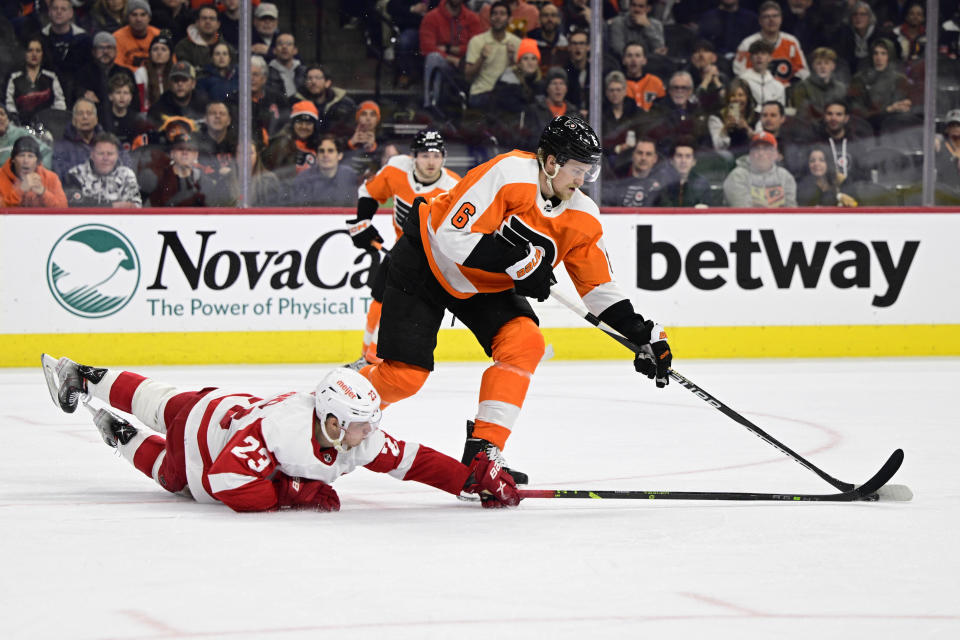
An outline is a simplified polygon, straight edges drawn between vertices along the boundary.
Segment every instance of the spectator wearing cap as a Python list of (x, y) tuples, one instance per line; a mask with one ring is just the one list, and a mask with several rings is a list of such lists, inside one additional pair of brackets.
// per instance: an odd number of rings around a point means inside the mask
[[(195, 69), (202, 69), (211, 62), (212, 49), (222, 40), (219, 33), (219, 14), (213, 5), (203, 5), (196, 10), (194, 23), (187, 28), (187, 36), (178, 42), (174, 51), (177, 60), (190, 62)], [(230, 50), (232, 60), (237, 58), (237, 50), (231, 45), (227, 44)]]
[(294, 101), (309, 100), (316, 106), (321, 125), (324, 132), (329, 131), (342, 136), (348, 136), (352, 130), (357, 106), (344, 89), (334, 86), (327, 67), (319, 64), (312, 64), (307, 66), (304, 76), (304, 83), (294, 97)]
[(68, 172), (72, 167), (87, 161), (90, 156), (95, 136), (104, 131), (99, 123), (97, 105), (88, 99), (80, 98), (73, 105), (71, 122), (67, 126), (61, 138), (55, 141), (53, 152), (53, 169), (61, 180), (65, 180)]
[(174, 39), (171, 32), (163, 29), (151, 42), (147, 60), (134, 73), (140, 99), (142, 112), (147, 112), (151, 106), (157, 102), (168, 87), (168, 76), (174, 65), (173, 56)]
[(579, 114), (577, 107), (566, 99), (568, 86), (566, 71), (558, 67), (552, 67), (547, 73), (544, 80), (543, 91), (527, 109), (525, 120), (528, 124), (523, 128), (529, 133), (527, 143), (520, 148), (535, 149), (540, 134), (549, 122), (559, 115), (570, 114)]
[(120, 162), (121, 146), (117, 137), (107, 131), (95, 135), (89, 159), (85, 162), (70, 169), (62, 183), (69, 207), (106, 207), (123, 208), (140, 207), (142, 203), (138, 185), (134, 171)]
[(544, 93), (545, 86), (540, 66), (541, 54), (536, 41), (530, 38), (522, 39), (517, 49), (515, 62), (503, 72), (494, 87), (489, 121), (493, 135), (506, 146), (517, 147), (525, 144), (530, 134), (526, 129), (527, 125), (525, 111), (528, 106), (534, 103), (536, 97)]
[(758, 21), (757, 14), (751, 10), (740, 6), (739, 0), (719, 0), (717, 7), (702, 14), (699, 20), (699, 36), (713, 43), (718, 54), (723, 57), (735, 54), (740, 43), (752, 34)]
[(568, 60), (568, 42), (567, 37), (562, 27), (562, 20), (559, 7), (551, 2), (545, 2), (540, 6), (539, 15), (539, 27), (528, 31), (527, 37), (535, 40), (540, 53), (541, 71), (545, 71), (552, 66), (564, 67)]
[(160, 29), (150, 25), (152, 10), (147, 0), (128, 0), (126, 11), (127, 25), (114, 32), (117, 48), (117, 62), (133, 71), (147, 59), (149, 46), (155, 36), (160, 33)]
[(605, 41), (607, 48), (611, 55), (615, 57), (621, 54), (627, 44), (636, 43), (643, 45), (645, 51), (663, 55), (667, 54), (667, 49), (662, 21), (649, 17), (652, 0), (627, 0), (628, 8), (627, 12), (611, 19), (607, 24)]
[(760, 118), (756, 126), (756, 132), (769, 132), (777, 139), (778, 161), (794, 175), (801, 175), (807, 167), (809, 149), (816, 141), (815, 131), (811, 124), (796, 117), (787, 115), (785, 109), (779, 102), (769, 101), (761, 105)]
[(724, 89), (729, 82), (729, 62), (721, 65), (714, 46), (709, 40), (701, 39), (694, 43), (689, 63), (685, 68), (691, 75), (694, 81), (696, 98), (700, 103), (703, 110), (707, 113), (712, 113), (720, 108), (724, 93)]
[(20, 137), (14, 144), (10, 157), (0, 168), (0, 205), (8, 207), (67, 207), (67, 202), (60, 180), (56, 174), (42, 166), (40, 162), (40, 150), (38, 142), (30, 135)]
[(507, 2), (501, 0), (492, 4), (489, 13), (489, 29), (474, 36), (468, 42), (465, 59), (464, 76), (470, 84), (468, 105), (476, 109), (484, 109), (490, 106), (493, 99), (492, 93), (497, 81), (508, 65), (516, 59), (516, 52), (522, 40), (506, 30), (510, 21), (511, 9)]
[[(10, 119), (4, 106), (0, 105), (0, 165), (4, 164), (9, 158), (14, 144), (19, 138), (25, 135), (32, 135), (30, 131), (24, 127), (14, 124)], [(52, 163), (52, 149), (45, 143), (37, 140), (39, 155), (41, 162), (45, 167), (50, 168)]]
[[(189, 0), (154, 0), (151, 4), (153, 9), (151, 24), (162, 31), (169, 31), (173, 44), (186, 37), (188, 27), (193, 23), (193, 13), (191, 9)], [(171, 54), (173, 48), (171, 43)]]
[[(90, 100), (96, 104), (101, 114), (108, 108), (109, 81), (113, 76), (122, 75), (128, 78), (135, 84), (135, 74), (128, 68), (117, 63), (116, 58), (117, 49), (115, 36), (106, 32), (98, 32), (93, 39), (92, 59), (87, 62), (77, 73), (74, 83), (74, 89), (71, 103), (80, 98)], [(136, 111), (142, 111), (141, 97), (139, 91), (133, 97), (132, 108)]]
[(953, 109), (944, 116), (944, 127), (942, 140), (938, 140), (938, 148), (935, 158), (935, 164), (937, 171), (937, 204), (960, 204), (960, 109)]
[(628, 169), (625, 176), (603, 190), (603, 204), (607, 206), (640, 207), (656, 207), (662, 191), (670, 180), (669, 167), (659, 157), (655, 141), (650, 138), (640, 137), (632, 149), (628, 148), (620, 157), (626, 157)]
[(627, 83), (627, 95), (636, 102), (638, 106), (645, 111), (649, 111), (655, 99), (666, 96), (666, 93), (662, 79), (653, 74), (644, 72), (644, 67), (647, 61), (643, 45), (639, 43), (630, 43), (625, 46), (622, 55), (622, 64)]
[(290, 121), (277, 135), (273, 137), (263, 155), (263, 161), (267, 168), (277, 176), (285, 193), (284, 200), (292, 203), (291, 191), (294, 177), (315, 165), (317, 160), (317, 148), (320, 134), (319, 114), (315, 104), (308, 100), (302, 100), (293, 105)]
[(345, 164), (351, 167), (361, 176), (374, 173), (378, 168), (378, 158), (382, 142), (378, 136), (381, 113), (380, 107), (375, 101), (367, 100), (359, 104), (356, 113), (356, 127), (352, 135), (347, 142), (345, 152)]
[(276, 5), (272, 3), (262, 2), (257, 7), (254, 14), (251, 48), (252, 53), (263, 56), (266, 60), (272, 59), (275, 38), (278, 33), (278, 23), (279, 13)]
[(769, 70), (773, 48), (767, 41), (758, 39), (751, 43), (749, 48), (750, 62), (750, 67), (743, 70), (738, 77), (749, 86), (758, 111), (763, 103), (773, 100), (786, 105), (786, 94), (784, 86)]
[(16, 118), (21, 125), (35, 125), (37, 113), (47, 108), (66, 109), (66, 103), (59, 80), (54, 72), (43, 68), (44, 54), (42, 41), (37, 37), (30, 37), (26, 43), (25, 64), (21, 69), (12, 73), (6, 84), (6, 108), (9, 115)]
[(48, 65), (58, 76), (66, 96), (73, 96), (72, 82), (78, 70), (89, 60), (91, 48), (91, 35), (74, 22), (75, 11), (70, 0), (49, 0), (48, 5), (48, 13), (49, 23), (42, 28), (39, 35), (49, 56)]
[(765, 131), (754, 135), (751, 141), (748, 155), (738, 160), (737, 165), (723, 182), (723, 190), (726, 201), (730, 207), (747, 208), (760, 207), (764, 208), (797, 207), (797, 188), (795, 179), (788, 171), (776, 164), (778, 151), (775, 136)]
[(198, 148), (195, 135), (191, 133), (180, 133), (173, 139), (169, 152), (170, 162), (159, 175), (157, 185), (150, 195), (150, 205), (157, 207), (197, 207), (228, 206), (234, 202), (234, 196), (226, 185), (219, 185), (213, 178), (210, 171), (198, 164)]
[(298, 89), (304, 83), (307, 67), (296, 57), (299, 51), (296, 45), (295, 36), (291, 33), (280, 33), (275, 37), (274, 57), (268, 64), (269, 70), (267, 83), (271, 91), (288, 99), (292, 98), (296, 93)]
[(833, 49), (826, 47), (819, 47), (812, 52), (811, 58), (813, 73), (808, 77), (795, 85), (792, 91), (792, 101), (798, 117), (812, 123), (822, 119), (824, 107), (830, 102), (844, 99), (848, 90), (847, 85), (839, 80), (835, 75), (837, 55)]
[(196, 90), (196, 73), (193, 66), (188, 62), (179, 60), (172, 68), (169, 75), (170, 88), (162, 94), (160, 98), (150, 109), (148, 113), (148, 119), (156, 126), (160, 126), (165, 118), (173, 116), (182, 116), (195, 120), (200, 120), (204, 116), (207, 100), (206, 96)]
[(359, 179), (356, 171), (343, 163), (343, 150), (337, 137), (331, 134), (324, 134), (318, 142), (316, 165), (299, 174), (295, 179), (293, 185), (294, 203), (303, 206), (353, 206), (356, 202)]
[[(506, 30), (521, 39), (528, 36), (530, 31), (539, 27), (539, 9), (525, 0), (508, 0), (506, 3), (510, 11), (510, 19)], [(493, 7), (492, 3), (484, 3), (477, 11), (483, 25), (489, 28), (491, 22), (490, 17)]]

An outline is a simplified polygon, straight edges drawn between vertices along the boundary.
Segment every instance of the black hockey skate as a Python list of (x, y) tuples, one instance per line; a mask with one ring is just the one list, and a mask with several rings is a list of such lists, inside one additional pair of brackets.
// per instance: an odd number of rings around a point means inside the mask
[(488, 458), (492, 461), (498, 461), (513, 478), (517, 485), (524, 485), (528, 484), (528, 475), (523, 472), (510, 468), (503, 457), (501, 450), (495, 445), (486, 440), (473, 437), (474, 420), (467, 420), (467, 438), (465, 442), (463, 455), (461, 460), (463, 464), (469, 466), (476, 454), (482, 451), (486, 452)]
[(343, 368), (347, 368), (358, 372), (367, 365), (372, 364), (364, 357), (366, 356), (362, 356), (355, 361), (344, 365), (343, 364)]
[(87, 381), (96, 383), (103, 379), (106, 369), (80, 365), (66, 357), (62, 357), (58, 361), (47, 354), (42, 354), (41, 361), (49, 392), (54, 404), (67, 413), (74, 413), (82, 398), (87, 395)]
[(120, 444), (124, 445), (128, 443), (138, 432), (137, 428), (129, 422), (105, 408), (94, 410), (91, 406), (84, 404), (93, 415), (93, 420), (104, 442), (110, 447), (115, 448)]

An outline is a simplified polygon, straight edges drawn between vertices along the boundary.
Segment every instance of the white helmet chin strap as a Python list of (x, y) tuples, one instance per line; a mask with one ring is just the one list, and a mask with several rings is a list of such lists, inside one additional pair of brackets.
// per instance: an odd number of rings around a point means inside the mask
[(549, 198), (555, 195), (555, 190), (552, 184), (552, 180), (556, 178), (560, 168), (560, 164), (556, 162), (556, 156), (555, 159), (555, 168), (552, 174), (551, 174), (546, 170), (543, 158), (538, 153), (538, 161), (546, 179), (546, 184), (550, 191), (550, 193), (545, 197)]
[(348, 449), (343, 444), (343, 438), (347, 431), (341, 428), (337, 438), (332, 437), (327, 431), (326, 418), (321, 421), (321, 429), (324, 436), (338, 452), (343, 452)]

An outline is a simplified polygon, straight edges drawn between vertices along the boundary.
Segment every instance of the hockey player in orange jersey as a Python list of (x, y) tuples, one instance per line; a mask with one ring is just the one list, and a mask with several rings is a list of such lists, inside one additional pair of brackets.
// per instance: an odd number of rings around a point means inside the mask
[[(356, 247), (365, 250), (384, 241), (372, 222), (376, 209), (392, 196), (394, 200), (393, 222), (397, 238), (401, 236), (404, 223), (414, 201), (418, 197), (428, 200), (453, 187), (460, 179), (459, 175), (444, 167), (446, 152), (444, 139), (438, 131), (424, 129), (417, 133), (411, 145), (411, 155), (396, 155), (371, 179), (358, 188), (357, 216), (347, 221), (348, 230)], [(381, 308), (389, 257), (385, 256), (379, 268), (371, 277), (372, 301), (367, 314), (361, 357), (346, 367), (358, 370), (368, 364), (381, 362), (377, 355), (377, 334), (380, 322)]]
[[(526, 297), (546, 300), (553, 282), (553, 267), (562, 261), (587, 309), (643, 348), (635, 361), (636, 370), (655, 380), (659, 388), (667, 384), (672, 356), (662, 327), (638, 314), (616, 283), (607, 258), (596, 204), (578, 189), (598, 176), (602, 149), (594, 130), (577, 115), (560, 115), (542, 131), (536, 154), (517, 150), (498, 156), (470, 171), (453, 189), (413, 208), (404, 225), (404, 234), (392, 250), (383, 303), (377, 355), (384, 361), (360, 370), (380, 393), (384, 406), (417, 393), (434, 367), (433, 353), (445, 308), (470, 329), (493, 363), (482, 375), (476, 419), (469, 421), (463, 459), (469, 460), (480, 450), (505, 466), (501, 452), (516, 423), (533, 374), (546, 348), (535, 314)], [(513, 469), (509, 470), (518, 484), (526, 484), (527, 475)]]

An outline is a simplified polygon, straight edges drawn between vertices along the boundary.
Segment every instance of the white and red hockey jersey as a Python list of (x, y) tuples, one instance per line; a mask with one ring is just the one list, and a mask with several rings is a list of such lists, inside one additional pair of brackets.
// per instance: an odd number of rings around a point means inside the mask
[(266, 399), (214, 389), (194, 405), (187, 418), (184, 432), (186, 471), (189, 488), (195, 500), (202, 502), (221, 501), (237, 511), (261, 511), (278, 508), (278, 488), (276, 482), (280, 473), (287, 477), (317, 480), (329, 484), (360, 466), (404, 480), (415, 480), (454, 494), (459, 493), (468, 475), (468, 469), (457, 461), (428, 447), (394, 438), (380, 430), (374, 431), (357, 447), (345, 452), (339, 452), (332, 448), (321, 448), (313, 432), (314, 394), (293, 391)]
[(606, 254), (597, 205), (578, 189), (566, 200), (555, 206), (541, 195), (539, 184), (539, 165), (535, 154), (516, 150), (496, 157), (472, 170), (451, 190), (436, 197), (428, 207), (421, 207), (421, 236), (426, 255), (436, 278), (451, 295), (464, 299), (476, 293), (508, 290), (515, 284), (507, 273), (497, 273), (464, 266), (464, 262), (484, 236), (499, 230), (504, 236), (540, 247), (552, 265), (563, 263), (579, 294), (591, 312), (598, 315), (612, 305), (626, 298), (616, 282)]
[(370, 197), (383, 204), (392, 196), (394, 200), (394, 225), (397, 239), (402, 235), (402, 228), (414, 199), (421, 196), (428, 201), (434, 197), (450, 189), (459, 182), (461, 176), (446, 168), (442, 169), (440, 177), (433, 183), (426, 185), (419, 183), (414, 174), (414, 159), (408, 155), (401, 154), (391, 157), (386, 165), (375, 175), (358, 188), (358, 198)]

